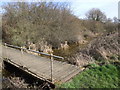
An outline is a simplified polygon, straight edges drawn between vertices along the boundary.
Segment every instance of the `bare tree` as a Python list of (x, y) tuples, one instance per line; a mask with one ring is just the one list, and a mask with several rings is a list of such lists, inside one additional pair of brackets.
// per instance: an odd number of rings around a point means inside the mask
[(63, 3), (42, 2), (37, 3), (14, 2), (10, 3), (7, 3), (7, 4), (3, 6), (3, 8), (5, 11), (3, 15), (3, 36), (4, 42), (8, 42), (8, 43), (17, 45), (22, 46), (27, 44), (27, 40), (28, 41), (36, 43), (41, 42), (42, 39), (40, 38), (44, 38), (47, 43), (51, 45), (55, 48), (56, 48), (61, 45), (59, 44), (62, 42), (69, 41), (67, 42), (74, 41), (76, 38), (76, 32), (80, 31), (79, 30), (78, 24), (76, 18), (72, 13), (70, 8), (69, 8), (67, 4)]
[(94, 8), (90, 10), (86, 13), (86, 17), (91, 20), (100, 21), (105, 21), (106, 20), (106, 16), (101, 10), (97, 8)]
[(113, 22), (117, 24), (119, 21), (117, 17), (113, 17)]

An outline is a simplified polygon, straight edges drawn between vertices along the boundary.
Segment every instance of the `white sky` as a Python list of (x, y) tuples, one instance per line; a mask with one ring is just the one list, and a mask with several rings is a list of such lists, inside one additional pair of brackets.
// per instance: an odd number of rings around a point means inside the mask
[(98, 8), (107, 15), (108, 18), (113, 18), (114, 16), (118, 17), (118, 2), (113, 1), (115, 2), (109, 2), (105, 1), (107, 2), (102, 2), (104, 0), (101, 0), (101, 2), (97, 2), (98, 1), (94, 2), (73, 2), (72, 9), (73, 7), (74, 14), (81, 18), (84, 18), (87, 11), (91, 9), (92, 8)]
[[(98, 8), (107, 15), (108, 18), (113, 18), (114, 16), (118, 17), (118, 4), (119, 0), (46, 0), (47, 1), (62, 2), (71, 2), (71, 7), (73, 11), (74, 14), (80, 18), (85, 18), (85, 13), (92, 8)], [(0, 4), (3, 2), (19, 1), (30, 1), (37, 2), (42, 0), (0, 0)], [(45, 0), (44, 0), (41, 1), (45, 1)]]

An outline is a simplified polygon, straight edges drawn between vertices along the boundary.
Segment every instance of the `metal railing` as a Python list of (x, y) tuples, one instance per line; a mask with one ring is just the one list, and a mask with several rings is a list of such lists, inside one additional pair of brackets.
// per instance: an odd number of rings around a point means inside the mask
[(4, 45), (10, 47), (22, 50), (26, 50), (39, 54), (47, 56), (49, 56), (60, 59), (65, 59), (63, 57), (54, 55), (49, 54), (41, 52), (28, 49), (21, 47), (12, 45), (5, 43), (4, 44)]
[(6, 46), (14, 48), (19, 49), (23, 52), (23, 50), (28, 50), (28, 51), (36, 53), (41, 55), (50, 56), (51, 64), (51, 81), (53, 81), (53, 76), (52, 78), (53, 74), (53, 58), (64, 59), (63, 57), (54, 55), (53, 54), (49, 54), (37, 51), (32, 50), (25, 48), (17, 46), (12, 45), (5, 43), (4, 42), (4, 46)]

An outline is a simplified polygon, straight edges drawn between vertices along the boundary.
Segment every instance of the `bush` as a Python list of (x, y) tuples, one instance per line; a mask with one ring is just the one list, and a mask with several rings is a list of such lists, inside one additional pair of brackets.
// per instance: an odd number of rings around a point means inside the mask
[(43, 38), (44, 38), (46, 42), (54, 47), (56, 47), (60, 46), (60, 43), (66, 41), (66, 40), (69, 42), (76, 40), (76, 32), (78, 33), (80, 29), (78, 28), (79, 24), (78, 21), (79, 19), (74, 16), (71, 11), (69, 7), (70, 6), (65, 3), (61, 3), (43, 2), (36, 3), (18, 2), (11, 2), (13, 3), (8, 3), (3, 6), (3, 8), (5, 11), (3, 14), (3, 41), (11, 44), (18, 45), (24, 45), (28, 42), (27, 41), (38, 43)]

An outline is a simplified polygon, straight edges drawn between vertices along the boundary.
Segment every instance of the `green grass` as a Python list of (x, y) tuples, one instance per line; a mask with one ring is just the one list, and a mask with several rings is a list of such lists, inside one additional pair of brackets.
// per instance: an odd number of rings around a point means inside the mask
[(90, 67), (90, 69), (84, 71), (76, 76), (69, 82), (59, 85), (58, 86), (58, 87), (63, 88), (120, 88), (120, 86), (119, 86), (120, 84), (117, 84), (120, 82), (119, 76), (120, 74), (120, 72), (117, 70), (120, 69), (120, 67), (110, 64), (101, 66), (94, 64), (93, 63)]

